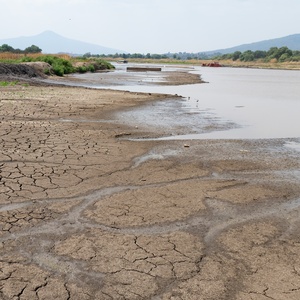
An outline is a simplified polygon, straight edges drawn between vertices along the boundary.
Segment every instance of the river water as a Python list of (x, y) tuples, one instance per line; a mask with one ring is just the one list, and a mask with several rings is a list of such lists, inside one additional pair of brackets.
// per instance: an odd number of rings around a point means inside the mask
[[(300, 71), (238, 68), (227, 68), (191, 67), (190, 71), (200, 75), (206, 83), (189, 85), (167, 86), (147, 84), (154, 80), (159, 81), (158, 75), (150, 72), (147, 76), (138, 74), (139, 80), (128, 85), (123, 81), (110, 86), (98, 84), (96, 78), (97, 74), (87, 76), (93, 76), (93, 86), (99, 88), (107, 88), (137, 92), (161, 93), (181, 95), (184, 99), (170, 102), (153, 104), (128, 112), (123, 113), (121, 117), (134, 122), (142, 122), (147, 125), (171, 127), (180, 124), (185, 128), (184, 134), (175, 132), (171, 135), (162, 139), (249, 139), (300, 138)], [(116, 72), (125, 74), (125, 66), (118, 66)], [(175, 70), (169, 67), (162, 68), (162, 72)], [(294, 143), (293, 147), (299, 149), (299, 143)], [(215, 124), (210, 128), (209, 123)]]

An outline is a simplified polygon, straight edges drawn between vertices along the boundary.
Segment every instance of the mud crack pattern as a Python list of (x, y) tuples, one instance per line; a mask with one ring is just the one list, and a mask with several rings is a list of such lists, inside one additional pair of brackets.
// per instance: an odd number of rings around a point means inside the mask
[[(284, 141), (192, 141), (187, 148), (182, 142), (132, 141), (124, 138), (152, 135), (151, 128), (138, 124), (133, 128), (114, 119), (113, 112), (118, 109), (126, 109), (147, 101), (166, 99), (167, 96), (61, 87), (38, 87), (18, 85), (0, 88), (0, 275), (0, 299), (38, 300), (43, 299), (73, 300), (150, 299), (154, 300), (229, 299), (249, 300), (278, 299), (300, 299), (300, 259), (299, 215), (300, 209), (299, 154), (283, 147)], [(157, 135), (165, 133), (163, 128)]]

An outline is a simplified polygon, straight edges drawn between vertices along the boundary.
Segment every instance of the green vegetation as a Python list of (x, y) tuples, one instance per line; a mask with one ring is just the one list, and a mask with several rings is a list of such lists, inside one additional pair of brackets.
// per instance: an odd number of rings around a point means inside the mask
[(148, 53), (145, 55), (146, 54), (136, 53), (131, 54), (129, 53), (118, 53), (111, 55), (103, 55), (87, 53), (82, 56), (85, 58), (91, 58), (91, 57), (117, 59), (154, 59), (156, 60), (167, 59), (170, 57), (166, 54), (152, 54)]
[[(0, 87), (4, 87), (13, 86), (20, 84), (19, 81), (0, 81)], [(29, 85), (28, 83), (25, 83), (21, 84), (21, 86), (28, 87)]]
[(27, 53), (40, 53), (43, 51), (38, 46), (34, 45), (31, 46), (26, 48), (25, 50), (15, 49), (12, 47), (6, 44), (2, 44), (4, 45), (0, 46), (0, 53), (4, 53), (5, 52), (21, 54), (22, 53), (26, 54)]
[(87, 53), (80, 57), (71, 57), (67, 55), (43, 55), (40, 48), (34, 45), (28, 47), (24, 50), (16, 49), (4, 43), (0, 48), (0, 62), (12, 63), (33, 62), (46, 62), (52, 67), (44, 70), (45, 74), (49, 75), (54, 74), (58, 76), (64, 76), (65, 74), (76, 73), (94, 72), (100, 70), (105, 70), (114, 69), (114, 66), (104, 59), (110, 59), (116, 61), (133, 61), (152, 62), (157, 60), (161, 63), (173, 63), (196, 64), (201, 61), (210, 59), (226, 61), (226, 64), (231, 65), (230, 61), (240, 65), (252, 63), (261, 65), (279, 63), (278, 66), (282, 63), (288, 63), (295, 64), (300, 63), (300, 50), (293, 51), (286, 47), (273, 47), (266, 51), (259, 50), (255, 51), (248, 50), (243, 52), (238, 51), (228, 54), (220, 54), (208, 55), (204, 53), (188, 53), (184, 52), (163, 54), (117, 53), (113, 55), (102, 55)]
[(296, 62), (300, 61), (300, 51), (297, 50), (295, 51), (290, 50), (288, 47), (283, 47), (279, 48), (275, 47), (271, 47), (268, 51), (254, 51), (248, 50), (244, 52), (237, 51), (233, 53), (221, 55), (214, 57), (214, 59), (225, 60), (229, 60), (236, 61), (238, 60), (244, 62), (250, 62), (260, 60), (267, 63), (268, 62), (274, 61), (279, 62)]
[(110, 63), (109, 62), (99, 58), (92, 57), (86, 58), (87, 57), (78, 58), (78, 57), (72, 59), (74, 67), (75, 67), (75, 72), (83, 73), (88, 72), (93, 72), (101, 70), (108, 70), (116, 68)]
[(216, 60), (228, 60), (246, 62), (258, 61), (259, 60), (263, 62), (269, 62), (273, 61), (280, 62), (300, 62), (300, 50), (293, 51), (286, 47), (276, 48), (278, 47), (272, 47), (267, 51), (263, 51), (259, 50), (255, 51), (248, 50), (244, 52), (237, 51), (233, 53), (227, 54), (219, 54), (217, 53), (209, 55), (205, 53), (191, 53), (181, 52), (177, 53), (157, 54), (145, 54), (135, 53), (131, 54), (125, 53), (117, 53), (113, 55), (92, 55), (88, 53), (83, 56), (87, 57), (97, 57), (108, 58), (114, 60), (141, 60), (169, 60), (182, 62), (194, 60), (207, 60), (211, 59)]
[(76, 58), (76, 59), (79, 63), (80, 61), (86, 65), (87, 65), (88, 72), (89, 71), (93, 71), (93, 70), (88, 69), (94, 67), (94, 71), (95, 71), (98, 70), (107, 70), (116, 68), (113, 65), (107, 61), (97, 57), (93, 57), (87, 58), (83, 56), (82, 58)]
[[(71, 63), (71, 62), (65, 59), (58, 57), (50, 55), (45, 55), (47, 56), (40, 56), (36, 58), (25, 57), (20, 61), (25, 62), (31, 62), (36, 61), (45, 62), (51, 65), (53, 72), (58, 76), (62, 76), (65, 74), (69, 74), (75, 72), (75, 69)], [(45, 72), (49, 74), (50, 70), (47, 69)]]
[(100, 58), (96, 57), (71, 57), (68, 55), (43, 55), (37, 52), (36, 53), (38, 47), (34, 45), (26, 49), (27, 53), (16, 53), (14, 49), (7, 45), (2, 45), (0, 48), (0, 62), (5, 63), (9, 63), (14, 64), (28, 62), (44, 62), (48, 63), (52, 67), (44, 70), (45, 74), (49, 75), (54, 74), (58, 76), (63, 76), (67, 74), (78, 72), (82, 73), (89, 72), (94, 72), (100, 70), (114, 69), (114, 66), (108, 62)]
[(6, 81), (0, 81), (0, 86), (3, 87), (10, 86), (14, 86), (19, 83), (17, 82), (19, 81), (14, 81), (10, 82)]
[(82, 73), (91, 72), (95, 72), (95, 67), (93, 65), (89, 65), (87, 66), (84, 65), (77, 67), (77, 72)]
[[(100, 70), (112, 69), (115, 67), (108, 62), (101, 59), (72, 58), (68, 59), (52, 55), (42, 55), (44, 56), (39, 56), (35, 58), (25, 57), (22, 60), (22, 62), (35, 62), (39, 61), (48, 63), (52, 68), (53, 73), (58, 76), (63, 76), (63, 75), (77, 72), (81, 73), (90, 72), (94, 72)], [(49, 75), (52, 72), (49, 70), (45, 70), (45, 73)]]

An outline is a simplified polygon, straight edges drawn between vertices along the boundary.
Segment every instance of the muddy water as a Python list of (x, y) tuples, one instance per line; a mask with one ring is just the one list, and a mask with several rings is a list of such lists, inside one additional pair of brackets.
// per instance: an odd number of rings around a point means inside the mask
[[(203, 119), (212, 118), (221, 122), (236, 124), (228, 130), (215, 131), (204, 134), (200, 132), (189, 135), (182, 135), (169, 137), (169, 139), (249, 139), (272, 138), (296, 138), (300, 137), (300, 72), (295, 71), (277, 70), (244, 69), (222, 68), (196, 68), (195, 72), (201, 74), (203, 79), (210, 83), (184, 86), (168, 87), (122, 87), (122, 89), (127, 89), (133, 91), (141, 91), (178, 94), (184, 96), (186, 100), (180, 103), (181, 110), (188, 120), (194, 119), (191, 125), (192, 129), (195, 129), (198, 122), (203, 122)], [(153, 107), (145, 107), (145, 111), (136, 111), (140, 114), (142, 113), (144, 122), (148, 122), (155, 123), (153, 115)], [(164, 119), (165, 124), (160, 124), (168, 126), (168, 119)], [(149, 120), (145, 119), (146, 115), (150, 116)], [(198, 113), (198, 118), (194, 116)], [(184, 123), (188, 124), (187, 119)], [(159, 106), (157, 114), (160, 110)]]
[[(202, 79), (208, 83), (191, 85), (173, 86), (147, 85), (149, 81), (160, 81), (157, 75), (126, 73), (123, 66), (117, 68), (116, 74), (122, 74), (123, 78), (131, 77), (127, 86), (125, 80), (114, 82), (111, 86), (107, 85), (103, 86), (101, 82), (96, 79), (93, 74), (80, 76), (88, 76), (88, 80), (93, 83), (93, 87), (104, 88), (109, 88), (139, 92), (176, 94), (183, 96), (183, 100), (161, 102), (119, 114), (120, 118), (127, 122), (170, 128), (177, 128), (171, 135), (161, 138), (166, 140), (191, 139), (258, 139), (281, 138), (300, 138), (300, 71), (235, 68), (210, 68), (198, 67), (190, 68), (191, 72), (201, 75)], [(164, 67), (162, 71), (172, 71), (176, 68)], [(109, 72), (109, 76), (113, 78), (113, 74)], [(293, 146), (299, 148), (299, 143)]]

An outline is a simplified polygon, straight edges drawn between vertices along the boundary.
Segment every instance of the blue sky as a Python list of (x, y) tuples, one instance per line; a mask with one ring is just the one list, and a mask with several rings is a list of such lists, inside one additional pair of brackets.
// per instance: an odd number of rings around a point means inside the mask
[(300, 32), (299, 14), (300, 10), (300, 0), (146, 0), (8, 0), (0, 0), (1, 7), (0, 18), (0, 39), (36, 35), (48, 29), (66, 37), (126, 51), (132, 53), (136, 52), (141, 53), (190, 52), (198, 52), (226, 48), (246, 43), (281, 37)]

